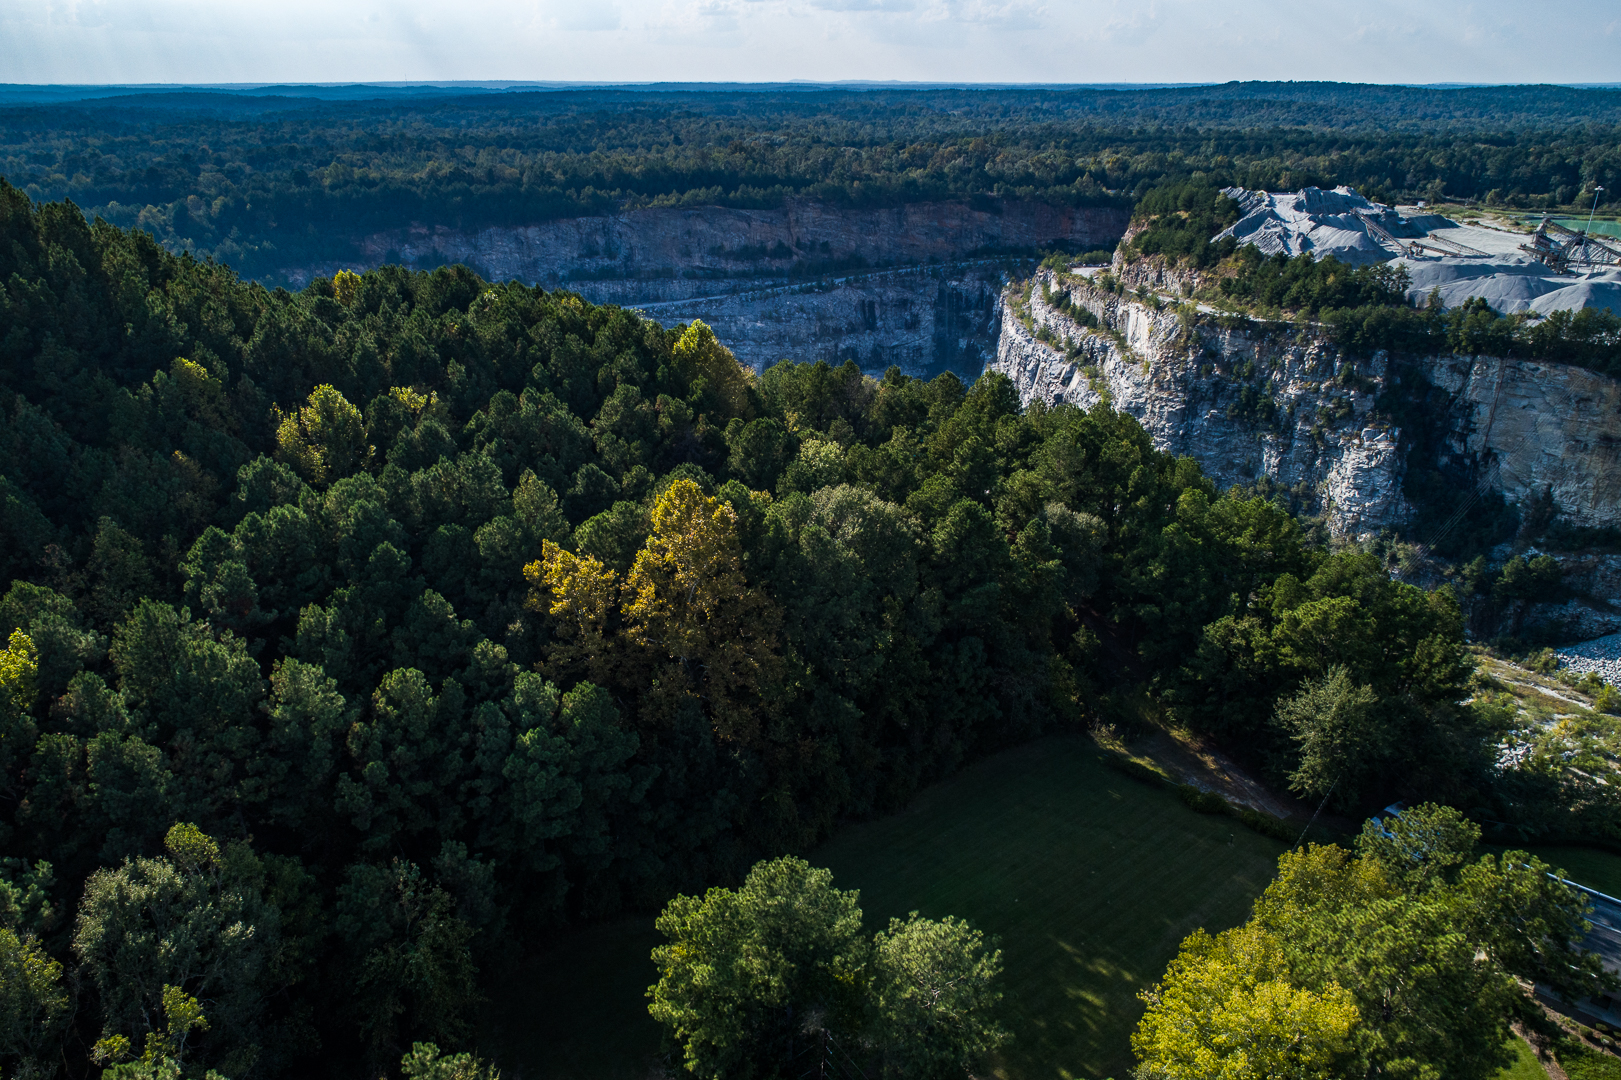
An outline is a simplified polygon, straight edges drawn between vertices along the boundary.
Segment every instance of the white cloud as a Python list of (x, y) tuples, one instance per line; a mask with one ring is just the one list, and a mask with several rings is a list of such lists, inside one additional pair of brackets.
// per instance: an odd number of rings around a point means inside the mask
[(811, 6), (822, 11), (908, 13), (917, 10), (917, 5), (911, 0), (811, 0)]
[(571, 9), (552, 16), (551, 25), (560, 31), (608, 31), (622, 29), (621, 15), (617, 4), (576, 4)]
[(1560, 6), (1560, 25), (1587, 31), (1562, 35), (1558, 49), (1527, 48), (1544, 30), (1545, 8), (1518, 0), (1364, 0), (1351, 6), (1302, 5), (1296, 0), (710, 0), (461, 0), (359, 0), (339, 5), (313, 0), (247, 0), (232, 4), (194, 0), (0, 0), (0, 82), (215, 82), (452, 79), (655, 80), (894, 80), (1033, 82), (1193, 82), (1251, 78), (1426, 82), (1601, 82), (1621, 79), (1615, 46), (1620, 29), (1614, 0), (1570, 0)]

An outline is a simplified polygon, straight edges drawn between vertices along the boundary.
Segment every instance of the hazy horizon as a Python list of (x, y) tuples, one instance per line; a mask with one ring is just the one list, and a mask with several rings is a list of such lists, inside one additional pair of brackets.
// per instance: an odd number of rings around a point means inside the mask
[(339, 8), (300, 0), (220, 6), (189, 0), (0, 0), (0, 83), (90, 85), (314, 84), (475, 82), (680, 83), (741, 82), (1132, 85), (1202, 84), (1242, 80), (1346, 81), (1411, 85), (1614, 84), (1621, 76), (1621, 5), (1612, 0), (1579, 0), (1554, 8), (1491, 0), (1447, 0), (1416, 10), (1410, 4), (1373, 0), (1325, 17), (1276, 0), (1240, 4), (1169, 0), (1095, 0), (1059, 5), (1030, 0), (614, 0), (589, 6), (555, 1), (470, 0), (458, 6), (365, 0)]

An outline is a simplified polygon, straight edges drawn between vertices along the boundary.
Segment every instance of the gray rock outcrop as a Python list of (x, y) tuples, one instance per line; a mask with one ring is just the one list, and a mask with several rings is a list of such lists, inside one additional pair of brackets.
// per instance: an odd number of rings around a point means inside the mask
[(1024, 401), (1066, 402), (1088, 408), (1103, 401), (1137, 418), (1162, 450), (1194, 458), (1223, 487), (1267, 478), (1300, 492), (1338, 535), (1369, 536), (1400, 521), (1409, 512), (1401, 490), (1400, 434), (1374, 416), (1375, 399), (1389, 363), (1383, 355), (1358, 363), (1319, 339), (1291, 332), (1266, 334), (1224, 328), (1188, 317), (1191, 309), (1163, 310), (1080, 285), (1064, 290), (1100, 321), (1093, 331), (1042, 298), (1039, 283), (1056, 284), (1052, 274), (1043, 271), (1027, 302), (1012, 294), (994, 369), (1010, 376)]
[(1449, 435), (1447, 452), (1493, 463), (1487, 476), (1511, 503), (1521, 503), (1537, 496), (1550, 496), (1559, 514), (1571, 524), (1593, 528), (1621, 525), (1621, 383), (1595, 372), (1568, 365), (1478, 356), (1437, 356), (1417, 361), (1420, 374), (1448, 394), (1445, 422)]
[[(1365, 359), (1347, 355), (1313, 327), (1228, 320), (1192, 308), (1114, 294), (1043, 270), (1032, 284), (1010, 287), (994, 369), (1011, 377), (1024, 401), (1067, 401), (1086, 408), (1104, 400), (1137, 418), (1164, 451), (1192, 456), (1223, 486), (1266, 478), (1305, 497), (1337, 536), (1366, 537), (1399, 523), (1412, 512), (1402, 492), (1409, 445), (1376, 407), (1379, 394), (1396, 379), (1422, 378), (1444, 393), (1438, 415), (1425, 418), (1444, 430), (1443, 464), (1463, 464), (1512, 504), (1548, 497), (1567, 523), (1589, 527), (1621, 526), (1621, 383), (1573, 366), (1479, 356), (1433, 356), (1393, 362), (1384, 352)], [(1084, 307), (1098, 322), (1097, 329), (1084, 328), (1075, 313)]]
[[(580, 291), (597, 282), (634, 282), (638, 301), (674, 299), (715, 292), (714, 281), (783, 278), (825, 267), (831, 270), (949, 262), (1002, 252), (1057, 247), (1080, 249), (1111, 246), (1125, 231), (1128, 212), (1112, 208), (1072, 208), (1010, 199), (979, 207), (963, 202), (918, 203), (879, 209), (844, 208), (812, 199), (789, 199), (780, 209), (748, 210), (710, 206), (644, 209), (614, 214), (553, 220), (531, 225), (470, 230), (415, 226), (379, 232), (359, 240), (362, 266), (396, 262), (411, 266), (463, 262), (493, 279), (567, 286)], [(341, 268), (337, 265), (286, 270), (295, 284)]]
[(782, 286), (635, 305), (646, 316), (667, 325), (700, 319), (709, 324), (740, 360), (758, 371), (783, 359), (838, 364), (851, 360), (865, 371), (878, 376), (893, 364), (910, 376), (927, 378), (948, 370), (971, 383), (995, 356), (1000, 333), (1000, 294), (1008, 273), (1003, 262), (983, 262), (850, 275), (804, 285)]
[(412, 226), (361, 237), (356, 261), (286, 269), (282, 275), (297, 286), (341, 269), (400, 263), (417, 269), (462, 262), (491, 280), (513, 280), (576, 291), (590, 301), (632, 307), (665, 324), (704, 319), (743, 361), (758, 369), (780, 360), (854, 362), (875, 375), (894, 363), (910, 375), (928, 377), (948, 369), (972, 381), (994, 355), (999, 333), (999, 296), (1010, 270), (1028, 274), (1037, 249), (1087, 250), (1112, 247), (1127, 227), (1128, 211), (1115, 208), (1073, 208), (1009, 199), (979, 205), (952, 201), (869, 209), (840, 207), (812, 199), (791, 199), (777, 209), (747, 210), (709, 206), (651, 209), (478, 230)]

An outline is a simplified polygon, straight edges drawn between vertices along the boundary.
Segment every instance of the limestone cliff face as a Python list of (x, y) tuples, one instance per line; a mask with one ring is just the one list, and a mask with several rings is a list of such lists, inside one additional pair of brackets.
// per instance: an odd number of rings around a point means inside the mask
[(740, 360), (758, 371), (783, 359), (839, 364), (850, 360), (869, 373), (880, 374), (893, 364), (910, 376), (928, 378), (948, 369), (971, 383), (995, 356), (1000, 330), (1000, 295), (1006, 276), (1003, 263), (982, 263), (853, 275), (812, 284), (748, 290), (699, 298), (636, 304), (641, 313), (666, 325), (700, 319), (709, 324)]
[(1448, 394), (1446, 417), (1451, 453), (1493, 462), (1494, 484), (1516, 503), (1533, 495), (1550, 494), (1559, 514), (1574, 524), (1592, 527), (1621, 525), (1621, 384), (1600, 374), (1565, 365), (1481, 357), (1445, 356), (1423, 361), (1423, 376)]
[[(1358, 364), (1318, 339), (1293, 333), (1259, 335), (1223, 329), (1081, 285), (1067, 290), (1073, 302), (1092, 312), (1101, 325), (1094, 332), (1043, 299), (1039, 285), (1057, 283), (1044, 271), (1026, 301), (1015, 292), (1006, 299), (1013, 309), (1005, 318), (994, 369), (1010, 376), (1024, 401), (1067, 402), (1088, 408), (1103, 400), (1138, 419), (1162, 450), (1192, 457), (1222, 486), (1265, 478), (1295, 489), (1326, 517), (1333, 533), (1353, 536), (1373, 534), (1403, 518), (1409, 511), (1401, 493), (1400, 434), (1373, 416), (1378, 389), (1388, 372), (1385, 357)], [(1053, 344), (1037, 338), (1043, 327)]]
[[(1108, 208), (1067, 208), (1008, 200), (987, 209), (952, 201), (860, 211), (800, 198), (778, 209), (754, 211), (710, 207), (647, 210), (472, 232), (416, 226), (375, 234), (359, 241), (361, 268), (393, 262), (426, 267), (462, 261), (492, 280), (514, 280), (568, 288), (595, 302), (630, 306), (667, 325), (703, 318), (743, 361), (758, 369), (781, 360), (854, 362), (878, 375), (893, 363), (912, 376), (929, 377), (948, 369), (971, 381), (994, 355), (1000, 330), (1000, 293), (1011, 269), (1027, 274), (1033, 262), (1005, 255), (1039, 248), (1106, 249), (1127, 227), (1127, 212)], [(284, 274), (296, 286), (344, 267), (338, 263), (289, 269)]]
[[(1442, 426), (1448, 455), (1466, 457), (1475, 472), (1513, 504), (1551, 493), (1556, 510), (1574, 525), (1621, 526), (1621, 384), (1579, 368), (1489, 357), (1439, 356), (1392, 362), (1383, 352), (1368, 358), (1350, 358), (1309, 327), (1225, 328), (1212, 315), (1154, 305), (1041, 273), (1034, 283), (1009, 289), (997, 357), (991, 367), (1012, 377), (1023, 400), (1068, 401), (1087, 408), (1103, 399), (1139, 419), (1161, 449), (1194, 457), (1222, 486), (1267, 478), (1306, 497), (1336, 535), (1361, 538), (1398, 523), (1411, 512), (1401, 491), (1408, 450), (1401, 432), (1375, 410), (1378, 396), (1393, 380), (1424, 379), (1442, 391), (1439, 413), (1425, 421)], [(1087, 330), (1061, 307), (1063, 295), (1098, 318), (1098, 329)], [(1054, 291), (1050, 302), (1043, 298), (1042, 283)]]
[[(495, 279), (554, 285), (565, 281), (580, 291), (603, 279), (633, 280), (636, 302), (684, 298), (714, 292), (713, 281), (789, 275), (790, 268), (849, 267), (859, 260), (874, 266), (963, 260), (982, 253), (1059, 246), (1074, 248), (1108, 247), (1124, 233), (1128, 213), (1114, 208), (1070, 208), (1010, 200), (982, 209), (963, 202), (922, 203), (884, 209), (847, 209), (808, 199), (793, 199), (777, 210), (742, 210), (714, 207), (644, 209), (619, 214), (557, 220), (526, 226), (463, 231), (440, 227), (415, 226), (373, 234), (358, 241), (365, 267), (391, 262), (431, 265), (462, 262)], [(296, 285), (342, 267), (337, 265), (289, 268), (286, 273)]]

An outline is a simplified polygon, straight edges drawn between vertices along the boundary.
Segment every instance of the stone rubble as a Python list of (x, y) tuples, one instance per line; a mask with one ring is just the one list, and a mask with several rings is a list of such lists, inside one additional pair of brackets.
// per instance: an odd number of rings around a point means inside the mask
[(1389, 261), (1396, 252), (1387, 250), (1369, 230), (1366, 219), (1370, 217), (1389, 232), (1401, 231), (1406, 224), (1389, 206), (1371, 202), (1344, 185), (1328, 191), (1309, 186), (1298, 192), (1274, 193), (1231, 187), (1222, 192), (1240, 204), (1241, 219), (1218, 235), (1217, 239), (1231, 236), (1243, 244), (1252, 244), (1266, 255), (1283, 254), (1291, 256), (1309, 253), (1318, 259), (1331, 255), (1352, 266)]
[[(1266, 254), (1333, 256), (1352, 266), (1386, 262), (1406, 268), (1411, 279), (1406, 296), (1416, 305), (1425, 304), (1433, 291), (1446, 309), (1461, 305), (1474, 297), (1482, 297), (1501, 314), (1529, 311), (1540, 316), (1592, 306), (1621, 312), (1621, 270), (1556, 274), (1519, 249), (1530, 238), (1526, 234), (1453, 221), (1437, 214), (1409, 213), (1367, 199), (1344, 185), (1328, 191), (1309, 186), (1297, 192), (1274, 193), (1233, 187), (1222, 191), (1238, 203), (1243, 216), (1216, 238), (1231, 237)], [(1370, 221), (1395, 241), (1432, 239), (1454, 242), (1484, 253), (1485, 257), (1442, 257), (1434, 248), (1407, 255), (1369, 228)]]
[(1582, 674), (1595, 673), (1612, 686), (1621, 687), (1621, 633), (1613, 633), (1608, 635), (1558, 649), (1555, 654), (1561, 662), (1561, 666)]

